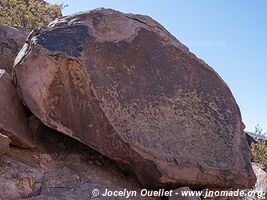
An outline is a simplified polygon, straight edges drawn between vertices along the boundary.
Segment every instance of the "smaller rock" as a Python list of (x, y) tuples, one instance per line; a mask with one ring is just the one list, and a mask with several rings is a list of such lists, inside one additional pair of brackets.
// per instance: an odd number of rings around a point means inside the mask
[(18, 189), (15, 183), (12, 181), (0, 178), (0, 187), (1, 185), (0, 192), (0, 198), (6, 198), (4, 199), (10, 198), (8, 199), (12, 198), (16, 198), (20, 197), (19, 193), (17, 191)]
[(51, 167), (53, 163), (53, 159), (52, 158), (49, 154), (43, 153), (41, 154), (40, 155), (40, 167), (45, 170), (49, 169), (49, 167)]
[(251, 136), (248, 132), (245, 132), (247, 143), (248, 141), (248, 143), (250, 147), (253, 143), (257, 143), (256, 139)]
[(12, 140), (11, 144), (25, 148), (33, 148), (33, 146), (29, 132), (28, 123), (23, 105), (19, 99), (16, 89), (13, 84), (12, 79), (8, 73), (4, 70), (0, 69), (0, 126), (0, 133), (7, 136)]
[[(43, 177), (43, 172), (41, 169), (34, 166), (34, 163), (30, 163), (17, 160), (12, 158), (8, 156), (2, 156), (0, 159), (0, 199), (21, 199), (29, 197), (31, 193), (35, 192), (34, 189), (36, 189), (35, 184), (41, 182)], [(27, 156), (30, 151), (26, 152), (20, 149), (21, 152), (24, 152), (19, 156), (15, 155), (15, 157), (19, 157), (23, 159), (25, 155)], [(12, 155), (12, 147), (10, 150)]]
[(260, 191), (262, 191), (266, 193), (267, 195), (267, 172), (263, 170), (261, 166), (260, 165), (256, 163), (252, 163), (252, 165), (255, 175), (256, 173), (257, 180), (256, 185), (255, 185), (257, 190)]
[(189, 194), (188, 192), (188, 195), (188, 196), (187, 196), (182, 195), (186, 193), (182, 193), (187, 191), (190, 192), (190, 191), (193, 192), (189, 187), (181, 187), (183, 188), (179, 188), (173, 191), (173, 195), (169, 197), (169, 200), (201, 200), (200, 197), (196, 196), (189, 196), (191, 194), (193, 194), (191, 193)]
[(9, 151), (9, 145), (11, 141), (7, 136), (3, 135), (0, 133), (0, 155), (2, 155)]
[(27, 37), (30, 32), (29, 30), (21, 28), (17, 28), (9, 26), (5, 24), (0, 23), (0, 68), (6, 69), (7, 73), (11, 74), (13, 66), (13, 62), (14, 62), (16, 56), (23, 45)]

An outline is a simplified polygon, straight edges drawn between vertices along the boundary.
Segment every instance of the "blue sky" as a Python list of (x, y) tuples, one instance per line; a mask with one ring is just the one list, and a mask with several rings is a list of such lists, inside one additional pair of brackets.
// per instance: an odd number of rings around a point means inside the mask
[(198, 0), (142, 0), (47, 0), (52, 3), (63, 3), (69, 6), (63, 9), (63, 14), (66, 15), (81, 11), (94, 9), (99, 7), (112, 8), (124, 12), (136, 13), (150, 16), (159, 22), (179, 40), (191, 49), (191, 51), (215, 69), (230, 87), (241, 109), (243, 120), (246, 125), (246, 130), (254, 131), (254, 127), (258, 124), (262, 127), (264, 132), (267, 132), (267, 41), (267, 1), (263, 0), (248, 1), (240, 0), (206, 0), (202, 1)]

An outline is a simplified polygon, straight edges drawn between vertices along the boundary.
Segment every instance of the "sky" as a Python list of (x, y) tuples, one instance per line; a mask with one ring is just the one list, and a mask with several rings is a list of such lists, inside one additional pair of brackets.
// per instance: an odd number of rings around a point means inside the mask
[(47, 0), (51, 3), (63, 3), (69, 6), (63, 9), (63, 15), (69, 15), (80, 11), (91, 10), (100, 7), (110, 8), (128, 13), (136, 13), (150, 16), (161, 24), (180, 41), (188, 47), (195, 54), (215, 69), (228, 85), (233, 93), (240, 108), (243, 120), (246, 126), (246, 131), (254, 131), (258, 123), (263, 130), (263, 132), (267, 132), (267, 31), (267, 1), (263, 0), (257, 0), (253, 1), (245, 0), (163, 0), (60, 0)]

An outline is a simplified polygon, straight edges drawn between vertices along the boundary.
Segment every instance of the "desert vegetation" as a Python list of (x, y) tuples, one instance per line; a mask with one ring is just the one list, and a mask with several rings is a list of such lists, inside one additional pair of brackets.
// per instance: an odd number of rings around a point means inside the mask
[(1, 0), (0, 3), (0, 23), (4, 23), (11, 26), (20, 27), (30, 29), (34, 29), (43, 25), (47, 24), (57, 18), (62, 16), (61, 9), (64, 5), (50, 4), (41, 0)]
[[(267, 144), (265, 140), (259, 140), (258, 142), (254, 143), (251, 145), (251, 149), (252, 161), (253, 161), (260, 164), (265, 168), (267, 168)], [(255, 134), (260, 136), (263, 135), (263, 130), (258, 124), (255, 128)]]

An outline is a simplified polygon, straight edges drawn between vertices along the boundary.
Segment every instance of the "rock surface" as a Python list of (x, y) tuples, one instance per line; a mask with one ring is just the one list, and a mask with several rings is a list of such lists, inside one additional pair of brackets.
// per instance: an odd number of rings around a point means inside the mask
[(256, 185), (254, 186), (256, 186), (256, 190), (265, 192), (267, 195), (267, 172), (263, 170), (261, 166), (259, 164), (255, 163), (253, 163), (253, 169), (256, 175), (257, 179)]
[(188, 187), (181, 187), (183, 188), (179, 188), (173, 191), (174, 195), (169, 197), (169, 200), (201, 200), (200, 197), (194, 196), (184, 196), (182, 193), (185, 191), (193, 191)]
[[(114, 191), (126, 189), (136, 191), (140, 194), (140, 188), (134, 179), (130, 177), (119, 169), (108, 159), (84, 145), (60, 133), (45, 128), (40, 134), (37, 141), (38, 145), (38, 149), (30, 150), (11, 147), (9, 155), (0, 157), (0, 199), (19, 199), (24, 198), (34, 200), (44, 200), (51, 199), (55, 200), (68, 199), (77, 200), (100, 199), (125, 199), (125, 197), (103, 197), (101, 194), (107, 189)], [(159, 198), (149, 197), (141, 197), (138, 195), (128, 198), (135, 200), (143, 199), (156, 200)], [(100, 194), (97, 198), (92, 195), (93, 189), (99, 189)]]
[(14, 69), (14, 78), (23, 99), (28, 108), (46, 125), (78, 140), (86, 144), (117, 162), (122, 168), (133, 171), (141, 183), (146, 187), (157, 188), (167, 187), (172, 188), (185, 185), (195, 187), (240, 188), (253, 186), (255, 182), (255, 177), (251, 166), (248, 146), (245, 137), (239, 109), (231, 92), (227, 86), (214, 70), (194, 55), (159, 24), (147, 16), (125, 14), (109, 9), (99, 9), (64, 17), (52, 23), (47, 28), (33, 32), (16, 59), (16, 65)]
[(31, 142), (28, 126), (28, 120), (26, 117), (24, 107), (18, 97), (16, 89), (9, 74), (4, 70), (0, 69), (0, 113), (1, 111), (0, 118), (0, 133), (7, 136), (12, 140), (11, 144), (26, 148), (31, 148), (34, 146)]
[(7, 25), (0, 23), (0, 69), (5, 69), (10, 75), (13, 67), (13, 63), (19, 51), (25, 42), (26, 39), (29, 33), (29, 30), (25, 30), (25, 29), (11, 27)]
[(9, 151), (9, 145), (11, 141), (7, 136), (3, 135), (0, 133), (0, 156), (4, 154)]
[(257, 140), (246, 132), (245, 131), (246, 139), (247, 141), (250, 147), (252, 147), (250, 146), (254, 143), (257, 143)]

